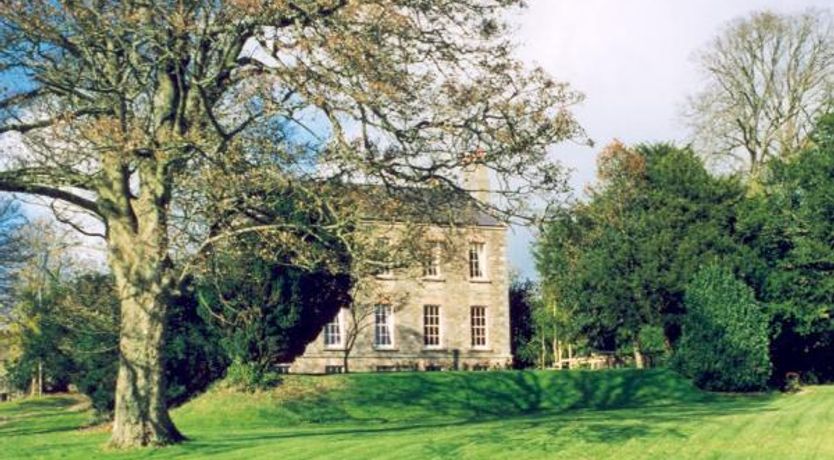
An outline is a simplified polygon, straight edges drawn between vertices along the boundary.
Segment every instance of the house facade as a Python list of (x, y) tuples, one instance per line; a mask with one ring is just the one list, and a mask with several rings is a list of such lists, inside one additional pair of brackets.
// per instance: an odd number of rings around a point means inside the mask
[[(465, 224), (452, 228), (436, 225), (422, 225), (417, 233), (427, 242), (428, 256), (423, 263), (382, 270), (361, 280), (350, 307), (341, 309), (324, 327), (318, 337), (307, 345), (304, 353), (294, 361), (280, 366), (284, 373), (327, 373), (414, 370), (482, 370), (507, 367), (511, 364), (508, 269), (507, 264), (507, 227), (483, 213), (475, 213)], [(396, 223), (373, 222), (369, 229), (382, 241), (395, 240), (406, 232)], [(486, 189), (484, 173), (475, 177), (475, 188)]]

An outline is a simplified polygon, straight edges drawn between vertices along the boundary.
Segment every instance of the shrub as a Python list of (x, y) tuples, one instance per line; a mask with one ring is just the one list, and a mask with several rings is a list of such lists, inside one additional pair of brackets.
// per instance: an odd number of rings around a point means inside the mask
[(795, 372), (786, 372), (783, 388), (783, 392), (794, 393), (800, 391), (801, 387), (800, 375)]
[(638, 339), (641, 351), (646, 359), (648, 367), (654, 367), (664, 365), (668, 357), (668, 352), (666, 344), (666, 339), (663, 328), (659, 326), (646, 325), (641, 328), (638, 334)]
[(280, 382), (280, 378), (278, 374), (270, 371), (254, 363), (244, 361), (237, 359), (226, 369), (226, 378), (224, 383), (228, 386), (237, 389), (248, 391), (254, 391), (273, 387)]
[(704, 389), (716, 391), (757, 391), (765, 388), (771, 369), (769, 353), (768, 317), (754, 298), (752, 290), (732, 274), (728, 269), (714, 265), (700, 269), (687, 288), (685, 296), (686, 313), (681, 337), (675, 354), (675, 364), (683, 374), (693, 379), (696, 385)]
[(78, 391), (88, 396), (95, 413), (95, 420), (107, 420), (114, 409), (115, 397), (116, 378), (118, 370), (118, 361), (117, 342), (109, 347), (106, 351), (100, 352), (93, 351), (85, 354), (88, 350), (92, 350), (93, 343), (86, 341), (79, 344), (78, 352), (75, 361), (75, 368), (72, 374), (72, 380)]

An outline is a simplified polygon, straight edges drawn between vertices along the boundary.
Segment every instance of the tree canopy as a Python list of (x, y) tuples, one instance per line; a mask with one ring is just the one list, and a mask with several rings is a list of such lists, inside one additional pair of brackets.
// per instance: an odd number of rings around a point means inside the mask
[(747, 251), (743, 267), (750, 284), (756, 289), (757, 297), (768, 304), (773, 318), (773, 341), (774, 381), (781, 382), (787, 372), (799, 372), (813, 380), (831, 381), (834, 377), (834, 366), (830, 359), (834, 346), (834, 283), (831, 276), (834, 271), (834, 199), (831, 192), (834, 182), (834, 117), (828, 115), (821, 119), (812, 135), (813, 144), (790, 159), (773, 161), (769, 166), (770, 174), (764, 182), (764, 193), (746, 200), (738, 227), (739, 237)]
[[(573, 323), (595, 349), (617, 351), (632, 345), (642, 351), (652, 328), (662, 328), (666, 348), (674, 350), (680, 365), (704, 386), (719, 389), (754, 389), (762, 387), (766, 368), (770, 385), (781, 386), (788, 374), (797, 373), (806, 382), (834, 382), (834, 367), (829, 359), (834, 349), (834, 286), (831, 275), (834, 270), (834, 194), (834, 117), (821, 116), (804, 147), (787, 156), (769, 159), (759, 178), (745, 181), (739, 176), (712, 175), (692, 150), (659, 145), (630, 148), (615, 143), (600, 155), (600, 181), (586, 201), (565, 209), (561, 217), (545, 227), (536, 250), (544, 291), (553, 293), (558, 304), (570, 312)], [(736, 347), (748, 351), (736, 355), (727, 351)], [(761, 355), (761, 347), (769, 347), (764, 360)], [(727, 336), (738, 333), (743, 341)]]
[(673, 340), (679, 333), (685, 287), (697, 268), (695, 261), (721, 258), (735, 255), (735, 243), (729, 234), (736, 218), (733, 204), (744, 196), (744, 188), (734, 178), (717, 178), (709, 174), (702, 161), (692, 150), (676, 148), (667, 144), (645, 145), (633, 149), (615, 142), (601, 153), (599, 163), (600, 183), (594, 188), (588, 201), (576, 203), (559, 218), (545, 226), (537, 247), (537, 264), (543, 280), (543, 291), (552, 293), (554, 301), (570, 311), (572, 322), (595, 348), (610, 351), (633, 348), (640, 350), (639, 338), (644, 327), (662, 327)]

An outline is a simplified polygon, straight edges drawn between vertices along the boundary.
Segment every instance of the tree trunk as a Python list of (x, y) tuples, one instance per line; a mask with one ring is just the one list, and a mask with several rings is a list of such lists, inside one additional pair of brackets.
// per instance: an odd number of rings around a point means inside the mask
[(565, 355), (565, 345), (564, 343), (560, 341), (559, 343), (558, 352), (558, 357), (560, 368), (562, 368)]
[(166, 404), (163, 357), (167, 303), (173, 291), (173, 271), (168, 257), (167, 214), (164, 192), (151, 173), (142, 176), (143, 191), (122, 208), (123, 212), (108, 220), (108, 240), (109, 264), (114, 275), (121, 308), (120, 340), (119, 344), (120, 358), (116, 390), (114, 423), (110, 443), (115, 448), (128, 448), (172, 444), (184, 439), (171, 421)]
[(352, 324), (348, 324), (348, 320), (344, 321), (344, 332), (345, 336), (344, 339), (343, 362), (343, 373), (349, 373), (349, 358), (356, 341), (358, 334), (357, 325), (358, 323), (356, 318), (352, 316), (351, 320)]
[(126, 448), (172, 444), (184, 439), (170, 419), (165, 398), (164, 372), (162, 355), (164, 336), (165, 305), (157, 299), (153, 293), (135, 292), (133, 297), (122, 298), (121, 308), (120, 364), (117, 380), (114, 423), (110, 444), (117, 448)]

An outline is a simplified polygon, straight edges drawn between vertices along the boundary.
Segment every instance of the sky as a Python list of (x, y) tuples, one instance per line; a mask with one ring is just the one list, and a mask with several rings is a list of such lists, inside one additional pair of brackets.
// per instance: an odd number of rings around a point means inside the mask
[[(516, 40), (519, 44), (518, 56), (531, 65), (541, 66), (558, 80), (566, 81), (587, 97), (574, 113), (596, 145), (592, 148), (567, 143), (554, 146), (551, 155), (572, 170), (570, 183), (578, 194), (594, 179), (596, 153), (614, 138), (629, 144), (658, 141), (687, 142), (688, 132), (680, 114), (687, 97), (699, 89), (703, 81), (692, 56), (715, 37), (727, 22), (755, 11), (768, 10), (780, 13), (797, 13), (809, 8), (834, 9), (834, 0), (528, 0), (529, 7), (511, 18), (516, 25)], [(511, 264), (523, 277), (536, 277), (530, 246), (533, 237), (529, 231), (514, 229), (509, 238), (509, 256)]]

